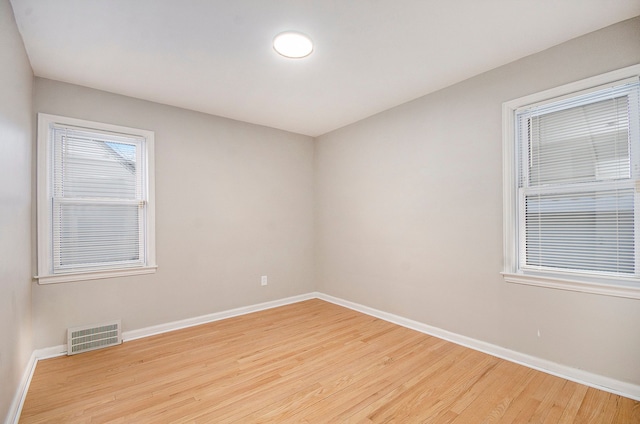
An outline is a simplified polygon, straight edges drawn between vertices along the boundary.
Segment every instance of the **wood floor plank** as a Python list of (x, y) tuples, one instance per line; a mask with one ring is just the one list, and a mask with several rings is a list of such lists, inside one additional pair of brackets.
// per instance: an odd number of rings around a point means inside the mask
[(453, 422), (454, 424), (474, 422), (481, 422), (491, 420), (491, 422), (499, 422), (499, 418), (504, 414), (511, 403), (513, 399), (511, 394), (518, 395), (518, 390), (522, 390), (522, 386), (526, 386), (532, 377), (533, 370), (522, 367), (515, 364), (501, 361), (496, 367), (491, 370), (479, 384), (475, 385), (469, 393), (475, 392), (472, 397), (473, 400), (469, 403), (461, 411), (455, 404), (453, 410), (459, 415)]
[(564, 386), (566, 381), (560, 378), (551, 376), (544, 375), (544, 381), (538, 388), (534, 394), (533, 397), (540, 400), (539, 404), (530, 420), (533, 422), (541, 423), (545, 421), (547, 417), (552, 411), (557, 399), (562, 401), (560, 395)]
[(544, 424), (551, 424), (559, 422), (560, 418), (578, 386), (577, 383), (564, 380), (562, 383), (562, 388), (553, 398), (552, 404), (547, 408), (545, 420), (541, 422)]
[(614, 415), (612, 423), (640, 423), (640, 402), (636, 402), (630, 399), (622, 397), (618, 397), (620, 398), (616, 399), (617, 408)]
[(305, 417), (310, 422), (318, 422), (326, 418), (334, 422), (358, 422), (366, 419), (390, 398), (403, 390), (402, 384), (409, 380), (419, 372), (432, 373), (445, 366), (455, 358), (452, 357), (455, 347), (447, 343), (437, 343), (438, 349), (431, 350), (430, 354), (406, 355), (394, 361), (389, 361), (384, 368), (371, 379), (356, 383), (357, 391), (351, 387), (343, 388), (339, 394)]
[(554, 423), (640, 423), (640, 402), (590, 388), (524, 367), (335, 305), (316, 299), (127, 342), (119, 346), (72, 356), (40, 361), (35, 370), (19, 423), (395, 423), (514, 423), (525, 422)]
[[(354, 384), (358, 384), (365, 379), (375, 379), (393, 359), (398, 360), (402, 352), (410, 352), (420, 343), (420, 337), (410, 338), (406, 337), (396, 342), (388, 345), (386, 350), (376, 349), (364, 355), (359, 353), (355, 357), (349, 357), (348, 361), (338, 366), (333, 364), (325, 368), (325, 372), (314, 375), (314, 379), (321, 387), (315, 388), (306, 399), (304, 403), (300, 403), (297, 399), (297, 394), (290, 395), (288, 398), (280, 399), (276, 402), (267, 401), (265, 406), (244, 418), (249, 422), (263, 418), (271, 418), (275, 420), (302, 420), (301, 416), (310, 410), (319, 409), (317, 404), (325, 399), (329, 399), (342, 390), (347, 389)], [(353, 367), (353, 361), (363, 361), (369, 365), (365, 367)]]

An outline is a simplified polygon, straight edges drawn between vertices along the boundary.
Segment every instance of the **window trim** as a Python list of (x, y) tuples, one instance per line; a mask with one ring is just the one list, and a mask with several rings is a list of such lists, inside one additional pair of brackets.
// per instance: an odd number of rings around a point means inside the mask
[[(154, 156), (154, 132), (145, 130), (66, 117), (42, 113), (38, 113), (36, 178), (37, 222), (37, 252), (38, 274), (34, 278), (40, 284), (48, 284), (129, 276), (153, 273), (157, 270), (155, 244), (155, 179)], [(51, 124), (57, 124), (95, 130), (139, 136), (145, 138), (147, 180), (146, 189), (147, 196), (146, 233), (146, 263), (142, 266), (73, 272), (53, 274), (52, 258), (53, 244), (51, 222), (49, 218), (50, 210), (49, 200), (51, 167)]]
[(506, 282), (618, 297), (640, 299), (640, 286), (637, 279), (618, 277), (581, 276), (577, 273), (569, 272), (547, 273), (518, 269), (518, 195), (517, 184), (518, 162), (516, 143), (516, 111), (520, 108), (552, 100), (557, 100), (596, 88), (640, 75), (640, 64), (638, 64), (526, 96), (503, 103), (502, 108), (503, 176), (503, 270), (502, 275)]

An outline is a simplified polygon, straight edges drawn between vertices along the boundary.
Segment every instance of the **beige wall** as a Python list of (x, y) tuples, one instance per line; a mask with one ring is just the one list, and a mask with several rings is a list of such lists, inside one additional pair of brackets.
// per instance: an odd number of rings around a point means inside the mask
[[(126, 331), (296, 295), (313, 291), (313, 138), (54, 81), (36, 78), (34, 103), (35, 111), (151, 130), (155, 131), (157, 273), (144, 276), (33, 286), (33, 317), (36, 349), (64, 344), (67, 327), (94, 323), (120, 318)], [(260, 284), (260, 275), (267, 275), (270, 283), (263, 288)]]
[(505, 101), (640, 62), (640, 17), (556, 46), (318, 138), (316, 148), (316, 288), (322, 292), (531, 355), (631, 383), (640, 384), (640, 330), (640, 301), (504, 283), (499, 273), (502, 269), (502, 194), (501, 105)]
[(32, 351), (31, 318), (31, 225), (32, 201), (31, 197), (32, 167), (32, 96), (33, 74), (13, 17), (13, 12), (8, 0), (0, 0), (0, 287), (0, 420), (4, 420)]

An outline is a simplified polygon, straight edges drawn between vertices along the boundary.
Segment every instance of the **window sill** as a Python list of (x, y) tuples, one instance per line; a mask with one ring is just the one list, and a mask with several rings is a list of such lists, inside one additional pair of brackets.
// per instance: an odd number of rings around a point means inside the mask
[(567, 279), (551, 276), (532, 275), (528, 274), (501, 272), (506, 282), (512, 283), (572, 291), (626, 298), (636, 299), (640, 299), (640, 286), (633, 286), (629, 284), (619, 283), (610, 283), (590, 282)]
[(157, 269), (157, 266), (148, 266), (146, 267), (142, 267), (127, 269), (106, 270), (78, 273), (35, 276), (34, 279), (36, 279), (39, 285), (71, 282), (121, 277), (155, 273)]

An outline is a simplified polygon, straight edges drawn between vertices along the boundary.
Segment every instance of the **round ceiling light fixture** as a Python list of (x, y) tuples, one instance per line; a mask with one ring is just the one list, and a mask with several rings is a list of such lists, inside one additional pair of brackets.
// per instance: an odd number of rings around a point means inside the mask
[(285, 57), (290, 58), (304, 58), (313, 52), (313, 43), (309, 37), (299, 32), (291, 31), (287, 31), (279, 34), (273, 39), (273, 46), (276, 52)]

